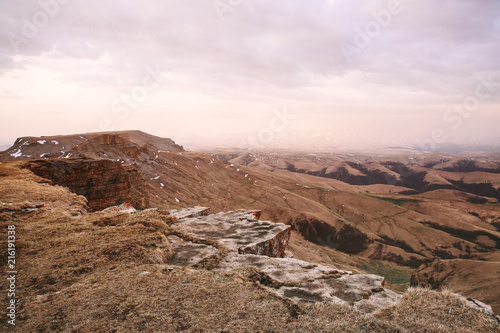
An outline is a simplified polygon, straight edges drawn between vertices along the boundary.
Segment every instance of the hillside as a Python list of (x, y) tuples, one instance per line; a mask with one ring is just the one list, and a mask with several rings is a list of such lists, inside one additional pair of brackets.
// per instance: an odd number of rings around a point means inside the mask
[[(402, 168), (392, 166), (402, 162), (402, 156), (381, 157), (351, 156), (330, 157), (331, 161), (322, 156), (296, 153), (290, 158), (253, 154), (234, 157), (228, 161), (219, 159), (220, 155), (184, 151), (171, 140), (154, 137), (138, 131), (89, 134), (89, 140), (71, 146), (71, 157), (63, 159), (44, 159), (58, 153), (59, 145), (37, 144), (47, 138), (31, 138), (28, 145), (16, 140), (20, 148), (13, 147), (2, 154), (11, 160), (11, 151), (19, 149), (24, 153), (14, 159), (36, 173), (64, 186), (55, 166), (52, 173), (36, 171), (39, 165), (47, 166), (59, 163), (77, 164), (84, 169), (82, 159), (110, 159), (123, 167), (108, 175), (117, 174), (102, 184), (106, 190), (79, 192), (90, 200), (96, 199), (97, 204), (105, 205), (106, 201), (100, 201), (100, 193), (112, 193), (114, 188), (123, 189), (123, 196), (130, 198), (129, 202), (143, 202), (135, 208), (155, 207), (165, 209), (180, 209), (199, 205), (210, 207), (213, 213), (239, 209), (261, 209), (263, 219), (286, 223), (292, 227), (289, 249), (296, 258), (337, 267), (341, 269), (378, 274), (385, 277), (389, 286), (395, 290), (402, 290), (408, 286), (412, 272), (421, 265), (439, 259), (455, 259), (497, 261), (489, 254), (498, 252), (500, 241), (500, 209), (496, 198), (476, 195), (455, 187), (418, 191), (410, 187), (377, 182), (365, 185), (352, 185), (345, 180), (300, 172), (290, 171), (287, 163), (291, 163), (297, 168), (311, 168), (312, 172), (326, 168), (329, 173), (335, 163), (344, 167), (351, 176), (370, 178), (363, 170), (376, 170), (397, 176), (403, 184)], [(433, 163), (439, 156), (432, 156), (422, 159), (428, 167), (408, 165), (407, 169), (426, 170), (425, 180), (434, 172), (472, 179), (490, 179), (493, 183), (499, 174), (477, 170), (466, 173), (463, 169), (452, 171), (438, 170), (440, 166)], [(43, 155), (43, 159), (21, 162), (30, 159), (27, 148), (36, 147), (38, 156)], [(497, 161), (492, 159), (485, 168), (494, 171)], [(79, 136), (57, 137), (68, 142), (76, 140)], [(488, 291), (500, 298), (497, 287)], [(95, 182), (93, 174), (85, 182)], [(135, 174), (139, 174), (143, 182), (135, 180)], [(497, 310), (500, 304), (493, 302)], [(305, 160), (302, 165), (296, 160)], [(442, 167), (450, 168), (449, 163)]]
[(484, 302), (492, 305), (497, 313), (499, 312), (498, 295), (491, 291), (498, 288), (498, 282), (500, 274), (500, 261), (497, 254), (497, 258), (489, 258), (489, 260), (468, 260), (460, 259), (438, 260), (421, 267), (412, 275), (411, 283), (415, 286), (423, 286), (435, 289), (449, 289), (476, 299), (480, 299)]
[[(370, 315), (365, 314), (349, 306), (330, 302), (316, 302), (290, 301), (269, 291), (272, 273), (262, 273), (272, 267), (268, 262), (259, 269), (233, 267), (222, 270), (216, 269), (211, 260), (219, 262), (235, 255), (218, 242), (208, 239), (197, 239), (175, 229), (180, 219), (164, 210), (146, 210), (132, 214), (117, 212), (87, 212), (87, 199), (71, 192), (66, 188), (51, 184), (22, 167), (23, 162), (8, 162), (0, 165), (0, 221), (4, 230), (8, 225), (16, 225), (16, 276), (17, 290), (16, 327), (21, 331), (70, 331), (79, 332), (98, 331), (233, 332), (265, 331), (367, 332), (414, 332), (418, 331), (465, 332), (493, 332), (499, 330), (496, 321), (477, 310), (455, 295), (416, 289), (409, 290), (397, 302)], [(171, 240), (174, 235), (183, 239), (217, 247), (217, 254), (204, 264), (187, 267), (172, 264), (173, 258), (187, 251)], [(325, 267), (335, 273), (321, 278), (325, 281), (338, 279), (347, 273)], [(3, 320), (0, 326), (5, 331), (10, 326)], [(3, 279), (1, 287), (7, 289), (8, 280)], [(2, 293), (1, 300), (7, 303), (7, 293)], [(347, 293), (338, 290), (340, 297), (349, 297)], [(196, 221), (188, 212), (186, 221)], [(1, 261), (2, 269), (6, 270), (5, 259)], [(6, 316), (6, 308), (2, 307), (2, 316)], [(305, 270), (320, 266), (311, 264)], [(5, 237), (1, 242), (2, 247), (6, 247)], [(267, 257), (269, 261), (281, 259)]]

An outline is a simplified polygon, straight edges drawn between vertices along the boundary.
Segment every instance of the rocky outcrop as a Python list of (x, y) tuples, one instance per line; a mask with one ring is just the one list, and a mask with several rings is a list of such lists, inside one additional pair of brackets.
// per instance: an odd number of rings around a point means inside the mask
[(25, 167), (37, 175), (50, 180), (55, 184), (69, 188), (73, 192), (77, 194), (82, 195), (88, 200), (88, 206), (90, 210), (100, 210), (127, 202), (139, 209), (147, 208), (147, 197), (144, 190), (140, 189), (144, 187), (144, 182), (134, 167), (130, 166), (125, 167), (119, 162), (108, 160), (96, 160), (84, 158), (74, 158), (72, 159), (62, 159), (34, 160), (26, 163)]
[[(173, 210), (169, 212), (179, 219), (170, 226), (176, 231), (167, 237), (175, 253), (169, 264), (177, 266), (205, 268), (222, 271), (239, 272), (242, 276), (258, 284), (281, 298), (294, 302), (325, 302), (350, 306), (364, 313), (373, 313), (383, 308), (393, 306), (402, 296), (384, 287), (385, 278), (374, 274), (353, 274), (352, 272), (291, 258), (283, 258), (290, 234), (290, 228), (282, 224), (259, 221), (260, 211), (237, 211), (208, 215), (209, 209), (202, 206), (183, 210)], [(494, 316), (492, 307), (471, 298), (467, 299), (459, 296), (470, 306), (490, 316)]]
[[(194, 237), (213, 240), (221, 244), (231, 250), (246, 254), (253, 254), (264, 255), (272, 257), (278, 257), (285, 256), (285, 249), (290, 236), (290, 227), (283, 224), (256, 220), (256, 211), (249, 211), (243, 210), (225, 213), (220, 213), (204, 216), (181, 218), (178, 223), (173, 225), (174, 229), (184, 234)], [(182, 216), (177, 211), (177, 217)], [(188, 212), (188, 216), (193, 214)]]
[(393, 305), (401, 296), (384, 288), (384, 278), (376, 275), (366, 274), (356, 274), (291, 258), (283, 258), (290, 234), (290, 227), (282, 224), (256, 220), (261, 212), (251, 211), (238, 211), (208, 215), (208, 210), (201, 207), (191, 209), (170, 211), (180, 220), (171, 227), (180, 234), (167, 237), (174, 248), (175, 255), (169, 264), (188, 267), (196, 266), (210, 258), (216, 258), (218, 252), (217, 243), (231, 251), (219, 257), (212, 267), (216, 270), (227, 271), (239, 271), (244, 276), (260, 284), (265, 288), (283, 298), (296, 302), (328, 302), (352, 306), (362, 312), (371, 313), (381, 308)]

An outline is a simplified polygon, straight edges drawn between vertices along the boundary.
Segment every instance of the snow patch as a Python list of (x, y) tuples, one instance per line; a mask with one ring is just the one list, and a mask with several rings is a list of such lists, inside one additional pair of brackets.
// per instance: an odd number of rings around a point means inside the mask
[(176, 202), (180, 202), (179, 199), (175, 197)]
[(48, 141), (44, 140), (39, 140), (37, 141), (39, 144), (43, 144), (42, 145), (46, 143)]
[(160, 176), (157, 176), (152, 179), (155, 179), (156, 180), (160, 178)]
[(57, 145), (60, 143), (56, 140), (52, 140), (51, 142)]
[(21, 149), (19, 149), (15, 152), (10, 154), (11, 156), (16, 158), (22, 156), (22, 154)]

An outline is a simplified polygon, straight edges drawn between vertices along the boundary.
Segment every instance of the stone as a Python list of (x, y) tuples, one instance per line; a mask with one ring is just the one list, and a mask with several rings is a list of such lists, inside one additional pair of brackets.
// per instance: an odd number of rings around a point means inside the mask
[(485, 314), (491, 317), (495, 318), (495, 315), (493, 310), (491, 306), (475, 299), (471, 298), (467, 298), (459, 294), (455, 293), (454, 295), (458, 297), (468, 305)]
[(265, 286), (266, 288), (282, 297), (295, 301), (314, 302), (332, 302), (337, 304), (350, 305), (363, 312), (370, 313), (387, 306), (393, 305), (401, 296), (394, 292), (383, 288), (384, 278), (380, 276), (371, 274), (353, 274), (349, 271), (344, 271), (322, 265), (317, 265), (301, 260), (290, 258), (272, 258), (264, 256), (230, 253), (224, 258), (216, 269), (223, 270), (232, 270), (253, 267), (264, 273), (277, 282), (278, 287)]
[(260, 221), (255, 219), (256, 211), (246, 211), (242, 210), (232, 212), (212, 214), (212, 215), (189, 218), (182, 218), (176, 223), (172, 225), (175, 230), (190, 236), (203, 239), (210, 239), (220, 243), (229, 249), (241, 253), (247, 253), (264, 255), (274, 257), (278, 257), (285, 256), (285, 250), (290, 236), (291, 228), (281, 223), (274, 223), (266, 221)]
[(205, 258), (217, 253), (217, 249), (215, 247), (208, 245), (189, 242), (182, 239), (176, 236), (168, 236), (167, 238), (170, 242), (174, 250), (174, 255), (169, 264), (173, 265), (186, 267), (195, 265)]
[[(190, 209), (170, 211), (171, 214), (178, 217), (179, 221), (173, 224), (172, 228), (179, 233), (200, 240), (205, 240), (218, 243), (232, 251), (222, 256), (212, 265), (213, 270), (228, 271), (239, 271), (247, 278), (260, 284), (265, 288), (281, 297), (296, 302), (327, 302), (352, 306), (363, 313), (372, 313), (382, 308), (392, 305), (402, 296), (384, 288), (385, 278), (380, 276), (371, 274), (357, 274), (322, 265), (287, 257), (286, 247), (290, 236), (290, 227), (283, 224), (256, 220), (260, 212), (244, 210), (208, 215), (208, 210), (202, 206)], [(206, 258), (213, 257), (219, 252), (216, 247), (206, 244), (195, 243), (172, 235), (167, 237), (172, 245), (176, 254), (169, 264), (179, 266), (194, 266)]]
[(112, 212), (117, 212), (132, 213), (136, 212), (136, 210), (131, 204), (127, 203), (123, 203), (123, 204), (106, 208), (107, 209), (105, 209), (101, 211), (107, 213)]
[(202, 216), (206, 216), (210, 214), (210, 209), (209, 207), (205, 207), (197, 206), (197, 207), (178, 210), (169, 210), (170, 214), (176, 216), (178, 219), (191, 218)]

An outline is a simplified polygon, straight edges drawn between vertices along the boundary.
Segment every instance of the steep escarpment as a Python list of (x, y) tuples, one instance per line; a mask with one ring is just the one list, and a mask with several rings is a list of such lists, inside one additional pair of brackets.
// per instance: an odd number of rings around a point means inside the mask
[(138, 173), (136, 168), (132, 166), (124, 166), (119, 162), (108, 160), (96, 160), (84, 158), (72, 158), (66, 159), (33, 160), (25, 163), (24, 167), (30, 170), (37, 175), (50, 180), (55, 184), (69, 188), (73, 192), (86, 197), (88, 201), (88, 205), (91, 210), (100, 210), (110, 206), (116, 205), (126, 202), (130, 203), (137, 208), (142, 209), (148, 206), (148, 197), (144, 189), (145, 188), (144, 181)]

